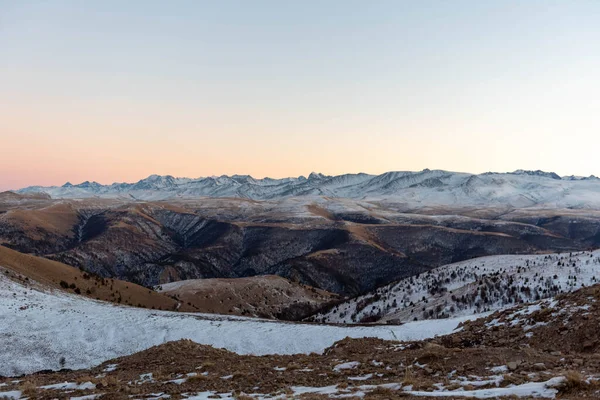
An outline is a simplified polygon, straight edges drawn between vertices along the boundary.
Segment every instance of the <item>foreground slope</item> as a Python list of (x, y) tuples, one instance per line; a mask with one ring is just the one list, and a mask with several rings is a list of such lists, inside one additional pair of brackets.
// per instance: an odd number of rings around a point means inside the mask
[(476, 321), (469, 321), (464, 323), (460, 332), (453, 336), (452, 341), (460, 347), (484, 346), (489, 347), (529, 347), (556, 354), (588, 354), (594, 356), (594, 360), (587, 364), (578, 360), (573, 360), (574, 366), (588, 367), (600, 366), (600, 358), (597, 353), (600, 348), (600, 338), (598, 334), (600, 323), (600, 284), (580, 289), (572, 293), (561, 294), (551, 299), (546, 299), (493, 313)]
[(25, 396), (46, 399), (68, 396), (103, 396), (110, 399), (143, 398), (203, 399), (210, 398), (304, 399), (345, 398), (387, 399), (404, 397), (429, 399), (500, 398), (551, 398), (570, 399), (597, 398), (600, 394), (600, 358), (596, 353), (599, 345), (596, 331), (600, 321), (600, 287), (596, 285), (548, 300), (523, 305), (473, 321), (466, 322), (459, 331), (445, 336), (419, 341), (400, 342), (377, 339), (344, 339), (325, 349), (322, 354), (269, 355), (265, 356), (242, 355), (185, 340), (167, 343), (135, 354), (110, 360), (89, 370), (49, 372), (13, 379), (0, 379), (0, 396), (18, 397)]
[(0, 375), (17, 375), (45, 369), (74, 368), (88, 368), (108, 359), (133, 353), (169, 341), (188, 338), (200, 343), (224, 348), (242, 354), (285, 354), (319, 352), (338, 340), (348, 337), (376, 337), (387, 339), (413, 340), (451, 332), (463, 319), (439, 321), (425, 321), (394, 327), (343, 327), (279, 322), (204, 314), (192, 314), (153, 310), (116, 305), (59, 291), (41, 288), (37, 283), (13, 280), (3, 273), (0, 278), (0, 342), (4, 345), (0, 357)]
[(375, 322), (396, 323), (418, 320), (453, 317), (475, 313), (492, 311), (521, 303), (534, 301), (599, 283), (600, 279), (600, 250), (581, 252), (532, 255), (507, 255), (483, 257), (447, 265), (379, 288), (370, 293), (347, 300), (315, 315), (310, 320), (320, 322), (337, 323)]

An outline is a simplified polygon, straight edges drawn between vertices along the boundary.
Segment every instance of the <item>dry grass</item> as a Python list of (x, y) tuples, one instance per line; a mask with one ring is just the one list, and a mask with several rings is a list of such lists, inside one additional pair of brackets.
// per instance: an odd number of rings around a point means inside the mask
[(106, 388), (110, 388), (111, 393), (112, 392), (116, 392), (120, 391), (121, 387), (121, 383), (120, 380), (117, 375), (109, 375), (111, 376), (106, 376), (102, 378), (96, 379), (95, 378), (92, 382), (96, 383), (98, 389)]
[[(240, 278), (224, 278), (194, 279), (185, 281), (185, 283), (173, 288), (164, 285), (159, 293), (169, 296), (174, 296), (183, 304), (197, 311), (222, 314), (245, 315), (257, 315), (267, 318), (274, 318), (283, 310), (303, 304), (309, 307), (313, 304), (323, 305), (324, 303), (338, 299), (338, 295), (303, 285), (275, 275), (265, 275)], [(163, 273), (167, 275), (177, 276), (174, 270), (172, 271), (167, 268)]]
[(565, 381), (559, 390), (564, 393), (569, 392), (580, 389), (581, 389), (588, 384), (585, 381), (585, 377), (580, 373), (573, 370), (569, 370), (564, 373)]
[(160, 367), (153, 371), (152, 372), (152, 378), (156, 381), (158, 382), (163, 381), (170, 379), (170, 375), (164, 372), (162, 367)]
[(187, 380), (190, 383), (197, 383), (208, 380), (208, 377), (205, 375), (200, 374), (196, 374), (188, 377)]
[(232, 373), (232, 380), (237, 380), (241, 379), (248, 378), (249, 374), (245, 372), (241, 372), (240, 371)]
[(412, 368), (408, 368), (408, 366), (405, 370), (404, 377), (403, 375), (402, 385), (405, 386), (409, 385), (413, 385), (415, 384), (415, 380), (413, 375)]
[(515, 374), (511, 373), (505, 373), (507, 374), (503, 374), (503, 379), (501, 383), (501, 387), (512, 385), (517, 385), (522, 383), (523, 382), (523, 378)]
[(385, 387), (378, 386), (371, 391), (370, 394), (374, 395), (378, 395), (392, 398), (393, 395), (396, 395), (395, 391), (389, 388)]
[(206, 362), (205, 362), (199, 367), (196, 369), (205, 370), (209, 370), (214, 368), (216, 364), (214, 362), (208, 361)]
[(242, 393), (234, 395), (236, 396), (233, 397), (238, 400), (253, 400), (255, 399), (251, 396), (247, 395), (243, 393)]
[(450, 391), (456, 390), (461, 388), (462, 386), (460, 384), (456, 383), (450, 383), (452, 384), (445, 385), (446, 389)]
[(24, 381), (19, 387), (19, 389), (22, 393), (22, 395), (35, 398), (38, 389), (36, 385), (33, 382), (29, 381)]
[(348, 382), (343, 381), (339, 383), (338, 386), (339, 389), (345, 389), (349, 387), (349, 386)]
[(534, 313), (531, 317), (535, 322), (543, 322), (548, 320), (551, 316), (553, 312), (553, 309), (546, 307)]
[(297, 370), (301, 368), (302, 367), (298, 364), (294, 362), (291, 362), (286, 365), (287, 370), (291, 371), (293, 370)]
[(76, 383), (81, 384), (89, 382), (91, 382), (95, 384), (100, 380), (89, 375), (84, 375), (82, 376), (81, 376), (76, 379)]

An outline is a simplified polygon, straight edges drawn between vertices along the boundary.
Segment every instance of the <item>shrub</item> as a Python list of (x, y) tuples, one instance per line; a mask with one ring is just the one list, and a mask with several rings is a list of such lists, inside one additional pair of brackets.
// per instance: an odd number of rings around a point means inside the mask
[(565, 372), (565, 380), (560, 389), (562, 393), (567, 392), (579, 389), (585, 385), (585, 379), (582, 374), (574, 370), (570, 370)]
[(412, 371), (413, 370), (407, 367), (405, 370), (404, 376), (402, 382), (402, 384), (403, 386), (412, 385), (415, 383)]
[(22, 394), (26, 396), (35, 398), (36, 393), (37, 389), (36, 385), (29, 381), (26, 381), (19, 386), (19, 390), (23, 393)]
[(198, 383), (204, 381), (208, 379), (207, 376), (201, 374), (198, 374), (187, 377), (187, 381), (190, 383)]

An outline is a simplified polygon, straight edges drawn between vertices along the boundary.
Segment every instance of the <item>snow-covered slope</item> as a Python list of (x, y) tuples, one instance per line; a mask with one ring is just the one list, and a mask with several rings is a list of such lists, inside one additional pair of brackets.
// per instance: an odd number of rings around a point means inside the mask
[(587, 252), (538, 255), (506, 255), (477, 258), (440, 267), (414, 277), (407, 278), (380, 288), (370, 293), (351, 299), (336, 306), (332, 309), (312, 317), (311, 320), (330, 323), (387, 322), (395, 323), (419, 320), (449, 318), (481, 312), (488, 312), (521, 303), (539, 300), (600, 282), (600, 250)]
[(337, 341), (347, 337), (377, 337), (385, 339), (416, 340), (452, 332), (464, 318), (440, 321), (424, 321), (393, 327), (344, 327), (320, 325), (286, 323), (246, 318), (170, 312), (119, 306), (57, 291), (42, 290), (31, 285), (25, 286), (10, 280), (1, 273), (0, 283), (0, 375), (11, 376), (34, 372), (38, 370), (68, 368), (75, 369), (91, 367), (109, 359), (134, 353), (165, 342), (187, 338), (199, 343), (227, 349), (242, 354), (288, 354), (320, 352)]
[(235, 197), (255, 199), (275, 199), (294, 196), (327, 196), (360, 199), (368, 198), (389, 199), (416, 205), (488, 205), (510, 205), (514, 207), (542, 206), (556, 208), (600, 208), (600, 179), (592, 176), (586, 178), (570, 176), (562, 178), (551, 172), (518, 170), (512, 173), (486, 173), (478, 175), (427, 169), (419, 172), (388, 172), (377, 176), (365, 174), (349, 174), (334, 176), (312, 173), (307, 177), (276, 179), (256, 179), (246, 175), (211, 177), (195, 179), (153, 175), (136, 183), (116, 183), (109, 185), (102, 185), (95, 182), (86, 182), (76, 185), (68, 183), (60, 187), (43, 187), (35, 186), (22, 189), (18, 193), (46, 193), (55, 198), (118, 197), (146, 200), (155, 200), (204, 196), (215, 197)]

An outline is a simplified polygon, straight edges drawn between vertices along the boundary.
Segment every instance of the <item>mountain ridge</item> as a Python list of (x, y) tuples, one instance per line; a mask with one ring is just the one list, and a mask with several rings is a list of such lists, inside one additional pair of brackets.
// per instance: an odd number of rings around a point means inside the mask
[(569, 176), (561, 177), (555, 173), (538, 170), (518, 170), (506, 173), (489, 172), (478, 174), (425, 169), (421, 171), (392, 171), (377, 175), (361, 173), (331, 176), (313, 172), (308, 177), (302, 176), (277, 179), (269, 178), (256, 179), (249, 175), (215, 176), (200, 178), (177, 178), (170, 175), (152, 175), (134, 183), (116, 183), (105, 185), (88, 181), (78, 184), (67, 183), (62, 186), (31, 186), (15, 191), (20, 194), (42, 193), (58, 199), (75, 198), (124, 198), (136, 200), (165, 200), (181, 198), (214, 197), (228, 197), (258, 200), (275, 200), (292, 197), (326, 197), (360, 199), (391, 200), (421, 207), (443, 205), (506, 205), (517, 208), (537, 207), (552, 208), (589, 208), (600, 209), (600, 179), (592, 175), (588, 177)]

